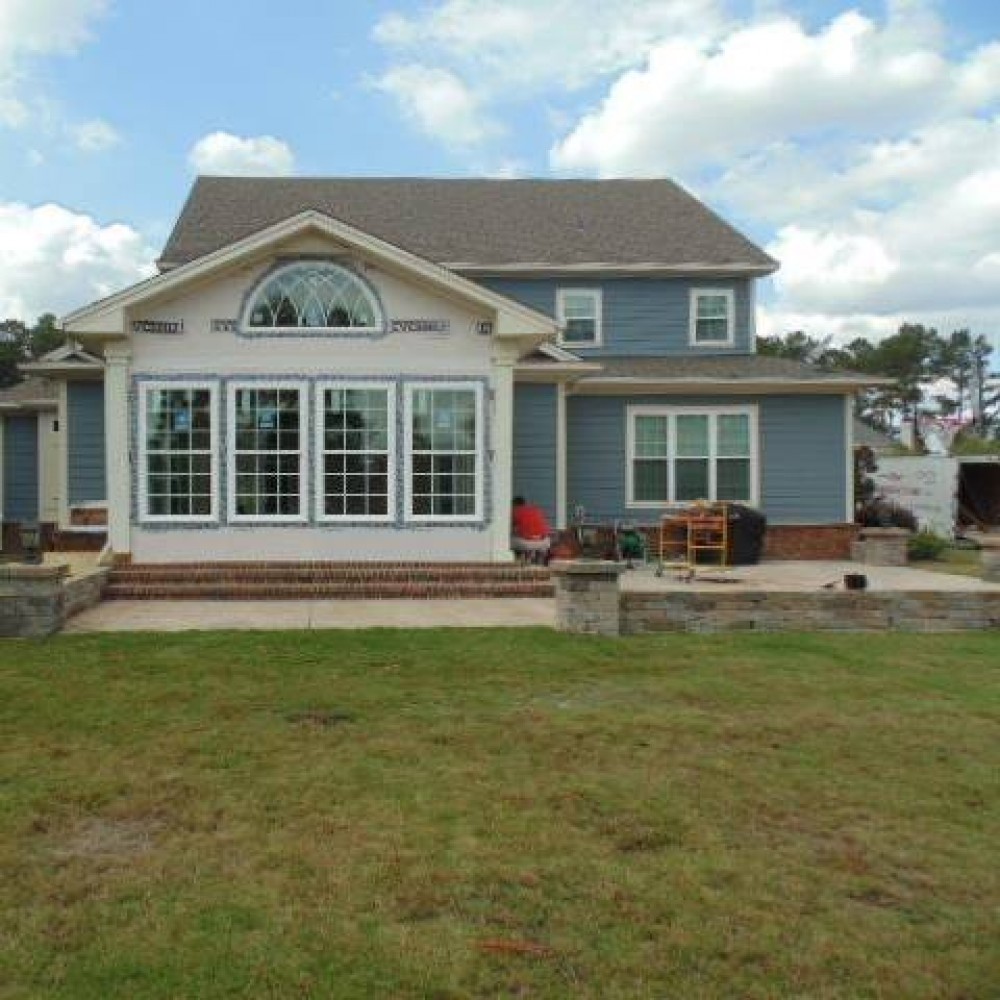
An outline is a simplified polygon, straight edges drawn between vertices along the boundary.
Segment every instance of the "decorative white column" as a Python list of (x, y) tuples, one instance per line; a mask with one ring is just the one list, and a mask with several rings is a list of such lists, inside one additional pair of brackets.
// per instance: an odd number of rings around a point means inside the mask
[(109, 346), (105, 352), (105, 434), (108, 518), (108, 542), (115, 556), (130, 554), (131, 482), (129, 393), (131, 351), (128, 347)]
[(513, 374), (515, 358), (505, 353), (497, 353), (493, 359), (492, 462), (492, 543), (491, 547), (493, 561), (512, 561), (513, 555), (510, 545), (510, 528), (512, 497), (513, 435)]

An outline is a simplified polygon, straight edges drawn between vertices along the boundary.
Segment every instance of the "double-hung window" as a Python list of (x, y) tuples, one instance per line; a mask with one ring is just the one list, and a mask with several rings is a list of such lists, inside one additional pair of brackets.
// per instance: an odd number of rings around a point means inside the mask
[(391, 383), (364, 382), (360, 383), (330, 382), (317, 385), (316, 451), (318, 464), (319, 520), (343, 520), (382, 521), (392, 520), (394, 515), (395, 389)]
[(406, 387), (405, 508), (407, 519), (414, 521), (476, 521), (481, 519), (483, 502), (483, 394), (481, 385), (466, 383), (437, 383), (433, 384), (411, 384)]
[(653, 406), (630, 407), (628, 418), (628, 501), (631, 506), (655, 506), (701, 500), (758, 503), (756, 410), (752, 407), (682, 408)]
[(734, 293), (732, 289), (692, 289), (690, 296), (690, 322), (689, 339), (692, 346), (731, 346), (734, 341)]
[(563, 328), (560, 343), (571, 346), (600, 346), (602, 339), (602, 297), (600, 289), (592, 288), (559, 288), (557, 292), (557, 319)]
[(217, 385), (213, 382), (143, 382), (139, 388), (139, 514), (142, 521), (217, 521)]
[(234, 521), (306, 521), (306, 473), (304, 459), (304, 443), (306, 404), (306, 388), (304, 384), (291, 382), (248, 382), (229, 384), (229, 430), (230, 436), (229, 503), (230, 519)]

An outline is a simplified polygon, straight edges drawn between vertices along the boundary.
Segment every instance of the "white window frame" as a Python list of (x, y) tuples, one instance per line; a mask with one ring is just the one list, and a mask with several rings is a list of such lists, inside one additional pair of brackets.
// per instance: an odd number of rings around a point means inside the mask
[[(344, 380), (318, 380), (315, 385), (314, 416), (314, 471), (316, 514), (316, 521), (330, 523), (356, 522), (389, 523), (395, 521), (397, 492), (396, 479), (396, 384), (391, 381)], [(353, 514), (333, 515), (325, 514), (325, 414), (324, 399), (327, 390), (351, 390), (385, 390), (387, 399), (387, 511), (385, 515), (363, 515)]]
[[(308, 457), (309, 435), (307, 422), (310, 415), (309, 382), (298, 380), (238, 379), (227, 382), (227, 423), (228, 433), (227, 458), (227, 490), (228, 522), (233, 523), (286, 523), (295, 524), (308, 523), (310, 497), (308, 474)], [(236, 400), (237, 392), (244, 389), (261, 390), (280, 390), (297, 389), (300, 395), (299, 452), (299, 480), (300, 502), (298, 514), (238, 514), (236, 510), (236, 456)]]
[[(731, 288), (692, 288), (690, 292), (689, 305), (689, 345), (693, 347), (707, 347), (734, 346), (735, 340), (735, 291)], [(727, 332), (725, 338), (710, 340), (697, 340), (698, 302), (701, 297), (725, 297), (727, 304)]]
[[(138, 386), (138, 459), (137, 477), (138, 495), (138, 514), (140, 523), (217, 523), (219, 519), (219, 382), (215, 380), (142, 380)], [(210, 395), (210, 411), (212, 416), (210, 430), (210, 475), (211, 479), (210, 512), (206, 514), (153, 514), (149, 512), (148, 473), (148, 419), (147, 408), (149, 392), (162, 390), (208, 391)]]
[[(750, 496), (746, 500), (747, 505), (756, 507), (760, 505), (760, 484), (759, 409), (756, 404), (742, 405), (703, 406), (667, 405), (637, 405), (627, 407), (626, 417), (627, 457), (627, 507), (650, 509), (662, 508), (674, 504), (687, 504), (692, 501), (676, 501), (676, 477), (674, 469), (677, 458), (676, 450), (676, 416), (709, 416), (709, 496), (704, 499), (714, 502), (717, 489), (717, 440), (716, 417), (723, 415), (746, 415), (749, 419)], [(635, 478), (636, 444), (635, 423), (638, 416), (668, 417), (668, 444), (666, 460), (669, 464), (667, 501), (638, 501), (635, 496)]]
[[(280, 336), (301, 337), (329, 335), (346, 335), (369, 336), (383, 332), (385, 328), (385, 315), (380, 301), (360, 275), (340, 261), (332, 260), (317, 260), (310, 258), (301, 258), (289, 261), (260, 275), (247, 298), (240, 315), (239, 329), (247, 335), (256, 336)], [(323, 264), (344, 272), (357, 283), (371, 306), (376, 319), (381, 321), (381, 325), (358, 327), (251, 326), (249, 322), (255, 302), (265, 286), (276, 277), (303, 264)]]
[[(603, 300), (602, 289), (590, 287), (558, 287), (556, 294), (556, 307), (557, 319), (560, 326), (558, 341), (559, 345), (569, 348), (580, 347), (597, 347), (603, 345)], [(565, 298), (570, 295), (582, 295), (590, 297), (594, 301), (595, 315), (595, 322), (594, 339), (589, 341), (564, 340), (564, 329), (566, 321), (565, 308)]]
[[(404, 448), (403, 465), (404, 487), (404, 521), (411, 523), (481, 523), (483, 519), (486, 453), (485, 449), (484, 388), (482, 382), (470, 381), (415, 381), (404, 384)], [(412, 480), (413, 476), (413, 447), (412, 432), (413, 400), (415, 392), (425, 389), (474, 391), (475, 396), (476, 430), (475, 475), (475, 509), (472, 514), (462, 515), (451, 514), (445, 515), (418, 515), (413, 512)]]

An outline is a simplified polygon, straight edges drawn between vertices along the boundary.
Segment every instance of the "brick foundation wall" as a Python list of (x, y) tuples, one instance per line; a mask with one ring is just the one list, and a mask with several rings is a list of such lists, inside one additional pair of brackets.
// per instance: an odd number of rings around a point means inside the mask
[(107, 527), (107, 507), (75, 507), (70, 510), (70, 524), (75, 527)]
[(833, 524), (829, 525), (769, 525), (765, 537), (763, 558), (781, 560), (846, 560), (851, 558), (851, 547), (859, 529), (853, 524)]
[[(73, 532), (60, 530), (56, 523), (45, 522), (40, 525), (42, 549), (48, 552), (100, 552), (106, 544), (106, 531)], [(9, 555), (18, 555), (22, 552), (21, 537), (21, 525), (17, 522), (5, 522), (2, 526), (2, 551)]]

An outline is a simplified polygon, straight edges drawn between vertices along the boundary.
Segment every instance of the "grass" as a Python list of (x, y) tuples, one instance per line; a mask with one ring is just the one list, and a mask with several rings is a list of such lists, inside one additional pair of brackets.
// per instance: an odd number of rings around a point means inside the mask
[(1000, 984), (1000, 635), (653, 637), (602, 641), (535, 630), (80, 636), (0, 645), (0, 998), (426, 997), (681, 998), (989, 998)]
[(982, 579), (982, 568), (980, 552), (976, 549), (954, 546), (948, 546), (937, 559), (925, 560), (911, 560), (909, 564), (913, 568), (951, 574), (955, 574)]

